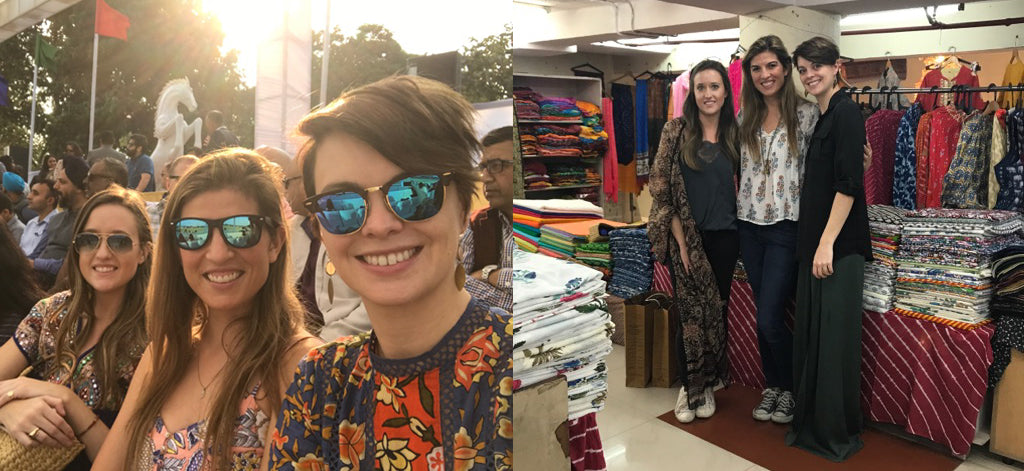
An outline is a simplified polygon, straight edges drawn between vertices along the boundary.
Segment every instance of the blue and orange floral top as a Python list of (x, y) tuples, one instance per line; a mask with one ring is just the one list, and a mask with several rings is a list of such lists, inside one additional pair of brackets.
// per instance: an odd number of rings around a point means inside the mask
[(271, 470), (353, 470), (360, 469), (413, 470), (500, 470), (512, 467), (512, 317), (504, 311), (488, 308), (474, 298), (456, 324), (432, 350), (412, 359), (390, 360), (376, 355), (370, 347), (377, 342), (372, 332), (340, 339), (311, 351), (299, 365), (295, 380), (286, 393), (272, 444)]

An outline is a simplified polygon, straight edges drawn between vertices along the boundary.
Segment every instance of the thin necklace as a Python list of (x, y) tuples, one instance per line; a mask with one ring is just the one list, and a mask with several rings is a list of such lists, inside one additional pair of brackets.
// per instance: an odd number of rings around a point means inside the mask
[(211, 386), (222, 372), (226, 366), (227, 362), (224, 363), (215, 375), (211, 380), (209, 384), (204, 385), (200, 375), (200, 369), (199, 354), (197, 349), (196, 357), (197, 359), (197, 379), (201, 387), (201, 394), (200, 399), (203, 399), (209, 386)]

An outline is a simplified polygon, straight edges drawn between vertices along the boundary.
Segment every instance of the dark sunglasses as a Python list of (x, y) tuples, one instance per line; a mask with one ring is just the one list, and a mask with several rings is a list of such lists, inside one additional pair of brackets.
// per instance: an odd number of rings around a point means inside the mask
[(187, 250), (196, 250), (205, 246), (210, 239), (212, 228), (219, 228), (226, 243), (234, 248), (250, 248), (259, 243), (263, 225), (272, 226), (272, 221), (265, 216), (253, 215), (236, 215), (219, 219), (185, 218), (170, 223), (175, 231), (175, 237), (180, 248)]
[(437, 214), (443, 206), (446, 186), (452, 177), (452, 171), (439, 175), (401, 175), (383, 185), (352, 191), (341, 191), (319, 194), (305, 200), (304, 207), (316, 216), (325, 229), (332, 234), (341, 235), (356, 233), (365, 223), (369, 192), (380, 191), (385, 192), (387, 205), (391, 212), (400, 219), (411, 222), (427, 220)]
[(485, 169), (492, 175), (498, 174), (502, 172), (513, 165), (513, 161), (504, 159), (491, 159), (493, 160), (483, 161), (476, 168), (482, 173)]
[(122, 234), (102, 234), (87, 232), (77, 234), (73, 240), (73, 246), (77, 252), (90, 252), (98, 249), (101, 241), (105, 239), (108, 249), (114, 253), (124, 253), (130, 251), (134, 244), (133, 240), (128, 235)]

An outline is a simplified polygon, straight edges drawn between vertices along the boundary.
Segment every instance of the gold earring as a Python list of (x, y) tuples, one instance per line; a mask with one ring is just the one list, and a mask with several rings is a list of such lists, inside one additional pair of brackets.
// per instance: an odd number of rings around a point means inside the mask
[(334, 276), (336, 272), (335, 266), (334, 266), (333, 262), (329, 259), (325, 262), (324, 266), (324, 270), (326, 274), (330, 277)]

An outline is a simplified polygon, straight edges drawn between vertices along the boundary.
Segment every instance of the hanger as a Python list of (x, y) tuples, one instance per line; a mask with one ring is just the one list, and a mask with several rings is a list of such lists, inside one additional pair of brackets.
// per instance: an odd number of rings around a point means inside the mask
[(648, 70), (645, 70), (638, 75), (634, 76), (634, 80), (640, 80), (646, 75), (650, 77), (654, 77), (656, 75)]
[(731, 62), (740, 58), (746, 51), (746, 49), (741, 45), (737, 45), (737, 47), (735, 51), (731, 54), (730, 58), (730, 62)]
[(886, 59), (885, 66), (885, 70), (883, 71), (883, 75), (889, 69), (893, 68), (891, 61), (891, 52), (887, 51), (886, 51), (884, 55)]
[(634, 79), (633, 75), (631, 71), (627, 70), (626, 72), (615, 78), (609, 81), (611, 83), (617, 82), (622, 79), (627, 78)]
[(587, 62), (587, 63), (582, 64), (571, 67), (570, 70), (574, 72), (583, 72), (585, 73), (590, 72), (599, 74), (603, 77), (604, 74), (602, 70), (591, 64), (591, 63)]

